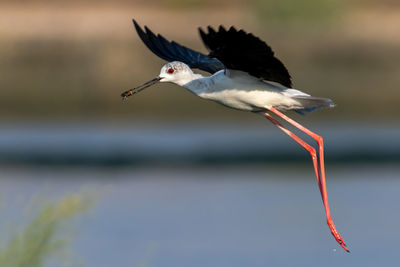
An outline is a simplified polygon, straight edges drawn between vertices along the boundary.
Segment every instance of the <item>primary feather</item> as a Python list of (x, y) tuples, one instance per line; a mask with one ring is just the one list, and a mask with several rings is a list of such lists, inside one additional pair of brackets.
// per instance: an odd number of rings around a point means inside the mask
[(208, 33), (205, 33), (200, 27), (199, 29), (200, 35), (204, 43), (210, 52), (209, 56), (219, 59), (228, 69), (239, 70), (246, 72), (253, 76), (264, 80), (277, 82), (289, 88), (292, 86), (291, 78), (286, 68), (280, 60), (275, 57), (271, 47), (257, 37), (250, 33), (247, 33), (242, 30), (237, 31), (234, 27), (230, 27), (228, 31), (222, 26), (220, 26), (218, 31), (215, 31), (212, 27), (208, 26)]
[(207, 55), (201, 53), (181, 45), (173, 41), (171, 43), (167, 40), (160, 34), (155, 35), (148, 27), (145, 27), (145, 31), (139, 26), (137, 22), (133, 19), (134, 26), (139, 36), (145, 45), (155, 54), (161, 58), (165, 60), (170, 62), (174, 61), (178, 61), (186, 63), (189, 67), (193, 68), (197, 68), (203, 70), (212, 74), (220, 70), (225, 68), (224, 64), (217, 59), (208, 57)]

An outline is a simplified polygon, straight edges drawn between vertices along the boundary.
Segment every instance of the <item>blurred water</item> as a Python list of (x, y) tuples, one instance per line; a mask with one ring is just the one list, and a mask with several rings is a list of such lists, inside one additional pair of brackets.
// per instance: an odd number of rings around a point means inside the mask
[(328, 166), (328, 194), (335, 223), (351, 250), (350, 254), (346, 253), (337, 245), (326, 226), (321, 200), (310, 165), (297, 165), (290, 164), (271, 167), (254, 166), (158, 168), (51, 168), (44, 167), (3, 168), (0, 177), (0, 195), (6, 203), (2, 210), (2, 225), (15, 221), (32, 196), (53, 199), (68, 193), (90, 188), (98, 193), (99, 200), (89, 214), (79, 218), (72, 240), (71, 249), (86, 266), (293, 266), (398, 266), (398, 259), (400, 215), (398, 209), (400, 194), (399, 165), (389, 164), (361, 164)]
[[(398, 266), (398, 259), (400, 214), (397, 209), (400, 198), (399, 160), (400, 156), (399, 127), (390, 125), (375, 127), (370, 125), (338, 124), (314, 126), (326, 140), (328, 192), (332, 213), (336, 226), (351, 250), (351, 254), (347, 254), (336, 244), (326, 224), (323, 208), (309, 157), (306, 152), (278, 130), (267, 126), (242, 125), (188, 124), (182, 125), (133, 123), (128, 126), (94, 123), (50, 124), (42, 123), (4, 124), (0, 136), (0, 197), (2, 204), (0, 226), (3, 244), (14, 226), (29, 221), (30, 216), (22, 215), (24, 210), (31, 214), (38, 208), (30, 199), (37, 198), (51, 201), (74, 192), (91, 195), (95, 193), (97, 201), (90, 213), (79, 217), (69, 250), (86, 266), (230, 266)], [(48, 266), (58, 266), (49, 262)]]

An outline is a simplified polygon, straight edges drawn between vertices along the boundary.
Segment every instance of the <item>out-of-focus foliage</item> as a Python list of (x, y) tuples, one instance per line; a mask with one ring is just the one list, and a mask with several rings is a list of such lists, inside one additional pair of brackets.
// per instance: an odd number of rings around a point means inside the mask
[(15, 267), (39, 267), (44, 266), (47, 260), (59, 254), (65, 247), (68, 241), (67, 237), (62, 237), (62, 233), (64, 225), (69, 222), (71, 218), (84, 211), (88, 208), (88, 202), (81, 196), (77, 194), (68, 196), (56, 203), (49, 203), (45, 204), (35, 218), (21, 231), (16, 232), (7, 245), (0, 250), (0, 266)]
[(333, 19), (335, 15), (344, 11), (343, 1), (317, 0), (304, 0), (300, 1), (282, 0), (256, 0), (255, 2), (256, 12), (261, 19), (267, 22), (273, 22), (289, 24), (306, 23), (319, 23)]

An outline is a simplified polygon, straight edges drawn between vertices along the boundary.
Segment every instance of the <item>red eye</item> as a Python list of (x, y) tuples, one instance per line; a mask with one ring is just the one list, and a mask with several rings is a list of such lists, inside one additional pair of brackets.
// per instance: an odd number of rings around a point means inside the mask
[(174, 73), (174, 69), (173, 68), (169, 68), (167, 72), (170, 74), (173, 74)]

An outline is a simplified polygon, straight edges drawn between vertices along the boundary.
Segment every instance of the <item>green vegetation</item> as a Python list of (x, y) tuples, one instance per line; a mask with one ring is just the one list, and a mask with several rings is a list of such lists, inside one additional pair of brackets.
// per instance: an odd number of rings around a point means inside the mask
[(63, 250), (68, 242), (67, 238), (61, 236), (64, 229), (65, 223), (69, 222), (71, 218), (84, 211), (88, 208), (88, 202), (82, 198), (79, 194), (67, 196), (57, 203), (46, 203), (38, 214), (25, 229), (14, 234), (8, 244), (0, 249), (0, 266), (15, 267), (38, 267), (45, 266), (45, 262), (54, 256), (60, 254)]
[(256, 12), (261, 19), (269, 23), (274, 22), (286, 24), (311, 23), (319, 23), (333, 19), (339, 13), (345, 11), (340, 6), (343, 1), (317, 0), (304, 0), (300, 1), (282, 0), (256, 0), (255, 2)]

